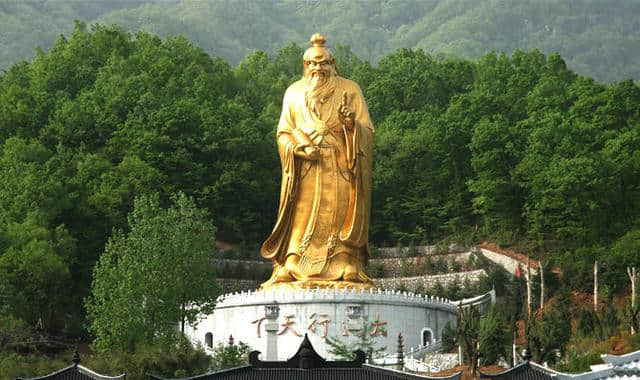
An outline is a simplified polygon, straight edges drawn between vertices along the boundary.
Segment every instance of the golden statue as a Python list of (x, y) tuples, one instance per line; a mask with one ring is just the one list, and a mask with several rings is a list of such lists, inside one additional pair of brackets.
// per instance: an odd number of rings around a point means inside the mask
[(368, 229), (370, 210), (373, 128), (361, 89), (356, 83), (337, 75), (334, 58), (325, 45), (325, 38), (316, 32), (311, 38), (311, 46), (303, 55), (303, 77), (288, 88), (284, 96), (282, 113), (277, 128), (277, 144), (281, 162), (282, 176), (280, 202), (275, 228), (261, 247), (261, 256), (273, 260), (274, 269), (271, 278), (261, 285), (263, 289), (284, 286), (296, 288), (335, 287), (370, 287), (373, 283), (363, 270), (368, 253)]

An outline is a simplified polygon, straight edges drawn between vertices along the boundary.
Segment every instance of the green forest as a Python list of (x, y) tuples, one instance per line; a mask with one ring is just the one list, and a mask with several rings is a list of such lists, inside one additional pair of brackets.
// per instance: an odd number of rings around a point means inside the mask
[(350, 46), (359, 57), (374, 63), (399, 48), (419, 48), (431, 54), (477, 59), (489, 51), (511, 53), (517, 49), (526, 51), (536, 48), (546, 54), (560, 53), (571, 70), (608, 83), (629, 78), (640, 80), (640, 3), (634, 0), (525, 0), (516, 2), (503, 0), (370, 0), (365, 1), (287, 0), (260, 1), (244, 0), (137, 0), (83, 1), (53, 0), (25, 1), (10, 0), (0, 3), (0, 69), (6, 69), (20, 60), (33, 58), (36, 45), (49, 50), (60, 33), (70, 33), (73, 19), (97, 22), (107, 25), (116, 24), (131, 32), (142, 30), (164, 37), (183, 35), (212, 55), (222, 57), (234, 66), (256, 49), (275, 55), (281, 47), (291, 42), (304, 44), (312, 33), (320, 31), (329, 37), (329, 43)]
[[(274, 54), (256, 50), (235, 64), (209, 53), (183, 36), (164, 39), (147, 32), (130, 33), (117, 26), (87, 25), (76, 21), (72, 33), (58, 37), (49, 51), (38, 50), (33, 60), (16, 63), (0, 75), (0, 319), (0, 371), (10, 371), (33, 360), (29, 347), (19, 344), (32, 329), (65, 341), (91, 342), (100, 331), (96, 315), (100, 315), (99, 291), (92, 276), (118, 277), (109, 270), (117, 243), (136, 244), (148, 235), (142, 215), (162, 215), (166, 207), (209, 221), (209, 236), (255, 250), (273, 227), (279, 194), (280, 166), (275, 145), (275, 129), (285, 88), (300, 77), (303, 47), (294, 43), (281, 46)], [(610, 294), (628, 294), (627, 266), (640, 266), (640, 87), (630, 79), (607, 84), (573, 72), (559, 54), (546, 55), (538, 50), (516, 50), (511, 54), (489, 52), (474, 60), (431, 54), (421, 49), (401, 49), (381, 57), (374, 65), (342, 44), (334, 49), (339, 73), (361, 85), (376, 129), (370, 238), (373, 246), (433, 244), (443, 241), (472, 242), (489, 240), (517, 248), (562, 270), (563, 278), (549, 281), (550, 290), (567, 299), (568, 291), (589, 292), (592, 288), (591, 268), (595, 260), (602, 262), (601, 277)], [(157, 349), (124, 342), (126, 348), (140, 353), (135, 362), (108, 356), (109, 342), (95, 348), (106, 354), (96, 368), (133, 367), (148, 370)], [(202, 352), (172, 347), (163, 356), (164, 373), (175, 376), (178, 357), (202, 369)], [(517, 320), (519, 309), (505, 309), (505, 320)], [(538, 330), (544, 333), (554, 321), (541, 320)], [(607, 338), (616, 332), (615, 325), (599, 337)], [(213, 245), (204, 238), (199, 247)], [(537, 360), (549, 353), (540, 349)]]

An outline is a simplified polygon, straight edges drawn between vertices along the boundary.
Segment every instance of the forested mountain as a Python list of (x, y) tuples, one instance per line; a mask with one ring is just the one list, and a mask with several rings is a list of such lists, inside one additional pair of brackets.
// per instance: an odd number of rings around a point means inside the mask
[[(318, 15), (295, 39), (301, 43), (277, 45), (280, 37), (269, 40), (270, 21), (268, 10), (280, 3), (248, 2), (242, 13), (215, 1), (193, 4), (164, 2), (118, 11), (130, 17), (128, 28), (155, 25), (150, 15), (169, 15), (191, 26), (220, 7), (218, 18), (234, 20), (234, 14), (255, 14), (254, 24), (235, 23), (231, 38), (215, 31), (216, 22), (204, 24), (196, 43), (184, 37), (163, 38), (148, 32), (127, 33), (122, 27), (75, 23), (73, 31), (57, 38), (48, 51), (38, 51), (33, 59), (15, 64), (0, 74), (0, 315), (4, 336), (18, 336), (30, 326), (42, 326), (44, 332), (73, 339), (87, 336), (84, 300), (89, 294), (93, 269), (109, 238), (128, 228), (127, 217), (137, 196), (156, 196), (163, 207), (178, 191), (189, 195), (217, 229), (217, 238), (245, 245), (254, 252), (273, 226), (279, 195), (280, 168), (274, 136), (284, 90), (301, 76), (302, 41), (326, 19)], [(562, 286), (565, 291), (590, 292), (593, 261), (601, 262), (600, 277), (609, 294), (626, 292), (625, 267), (640, 265), (640, 87), (630, 79), (606, 84), (572, 71), (560, 55), (533, 50), (515, 50), (511, 54), (487, 53), (476, 59), (433, 55), (420, 49), (398, 49), (372, 64), (359, 58), (345, 44), (334, 48), (339, 73), (361, 84), (376, 128), (370, 241), (377, 246), (491, 239), (504, 245), (519, 241), (531, 255), (549, 261), (564, 274), (549, 290)], [(23, 9), (23, 19), (37, 23), (37, 9), (44, 29), (52, 30), (54, 15), (116, 18), (110, 6), (64, 3), (3, 3), (2, 11)], [(336, 24), (325, 31), (349, 30), (353, 36), (342, 41), (355, 46), (359, 35), (382, 42), (347, 17), (353, 8), (334, 8)], [(0, 341), (0, 366), (16, 361), (18, 346), (3, 337)], [(245, 49), (231, 50), (237, 42), (268, 43), (273, 54), (257, 51), (243, 57)], [(433, 15), (447, 4), (461, 4), (461, 13), (476, 3), (441, 2), (438, 6), (425, 1), (418, 4)], [(402, 28), (367, 15), (382, 35)], [(238, 64), (205, 51), (226, 48), (239, 60)], [(296, 10), (301, 17), (326, 4), (304, 2)], [(385, 47), (376, 45), (363, 56), (378, 58)], [(352, 5), (366, 11), (380, 9), (363, 2)], [(283, 36), (296, 24), (283, 24)], [(396, 36), (413, 36), (407, 28)], [(398, 11), (409, 3), (394, 3)], [(484, 5), (477, 5), (474, 15), (480, 14)], [(614, 53), (619, 45), (606, 44)]]
[[(163, 40), (149, 33), (128, 34), (117, 27), (86, 27), (78, 22), (74, 31), (32, 61), (19, 63), (0, 76), (0, 295), (4, 295), (2, 309), (32, 323), (42, 317), (51, 331), (64, 326), (59, 309), (76, 308), (87, 291), (92, 268), (114, 228), (125, 228), (135, 195), (158, 193), (163, 201), (181, 190), (210, 212), (220, 239), (256, 246), (272, 228), (278, 201), (280, 172), (274, 134), (285, 87), (300, 77), (302, 47), (287, 44), (271, 60), (263, 51), (251, 54), (234, 67), (220, 58), (212, 57), (183, 37)], [(517, 51), (510, 56), (490, 53), (475, 61), (452, 58), (438, 60), (420, 50), (400, 50), (381, 59), (377, 67), (360, 60), (346, 48), (336, 49), (338, 71), (362, 85), (376, 130), (370, 239), (377, 245), (433, 243), (449, 236), (458, 239), (497, 238), (505, 242), (515, 239), (531, 242), (531, 252), (549, 257), (571, 270), (588, 270), (594, 257), (609, 261), (610, 285), (619, 289), (624, 266), (639, 261), (640, 205), (640, 88), (631, 80), (606, 85), (568, 70), (561, 56)], [(587, 276), (567, 276), (580, 287)]]
[(0, 68), (6, 69), (19, 60), (33, 57), (35, 47), (50, 48), (58, 34), (70, 32), (73, 19), (109, 24), (116, 23), (131, 31), (145, 30), (163, 37), (184, 35), (210, 54), (224, 58), (233, 65), (257, 49), (274, 55), (279, 48), (290, 42), (303, 45), (312, 33), (320, 31), (329, 36), (329, 43), (351, 46), (358, 57), (374, 63), (399, 48), (420, 48), (430, 53), (439, 53), (467, 58), (477, 58), (489, 51), (506, 52), (536, 48), (547, 54), (558, 52), (572, 70), (607, 82), (631, 78), (640, 80), (640, 2), (633, 0), (602, 1), (598, 0), (525, 0), (516, 2), (503, 0), (382, 0), (360, 1), (286, 0), (262, 1), (240, 0), (164, 0), (70, 1), (66, 0), (26, 1), (9, 0), (0, 3)]

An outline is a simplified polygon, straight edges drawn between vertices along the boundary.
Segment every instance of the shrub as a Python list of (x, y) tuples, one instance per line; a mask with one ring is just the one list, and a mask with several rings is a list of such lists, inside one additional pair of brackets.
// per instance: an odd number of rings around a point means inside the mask
[(430, 275), (435, 273), (434, 266), (432, 259), (429, 255), (424, 259), (422, 267), (422, 271), (424, 275)]
[(248, 364), (248, 355), (251, 349), (248, 345), (243, 342), (236, 344), (230, 339), (230, 343), (226, 345), (220, 342), (214, 349), (212, 361), (214, 369), (218, 370), (235, 367)]
[(601, 363), (600, 354), (594, 352), (582, 353), (578, 352), (575, 348), (570, 348), (567, 353), (564, 362), (558, 365), (557, 370), (564, 372), (573, 373), (580, 373), (585, 372), (590, 370), (590, 365)]
[(383, 278), (385, 275), (385, 269), (384, 265), (380, 262), (376, 262), (372, 263), (370, 262), (367, 267), (366, 272), (367, 274), (373, 278)]
[(429, 291), (429, 295), (436, 297), (444, 297), (446, 292), (441, 282), (437, 281)]
[(584, 335), (584, 336), (588, 336), (592, 334), (596, 330), (597, 318), (593, 311), (588, 309), (583, 309), (581, 313), (578, 327), (578, 331)]
[(449, 282), (446, 288), (445, 295), (445, 297), (451, 300), (457, 300), (461, 298), (461, 289), (460, 282), (458, 277), (456, 277), (451, 281)]
[(442, 342), (442, 352), (450, 352), (454, 350), (456, 345), (456, 331), (452, 326), (450, 321), (447, 321), (442, 332), (441, 338)]
[(399, 259), (400, 268), (400, 275), (403, 277), (408, 277), (414, 275), (414, 268), (412, 264), (413, 262), (411, 258), (407, 258), (409, 259)]
[(136, 380), (147, 379), (148, 373), (168, 378), (181, 376), (185, 377), (206, 373), (210, 368), (212, 361), (211, 357), (199, 346), (193, 346), (185, 336), (177, 336), (174, 342), (167, 344), (142, 344), (137, 346), (135, 352), (127, 353), (116, 350), (95, 355), (84, 360), (86, 366), (99, 373), (114, 375), (127, 372), (127, 379)]
[(507, 347), (509, 340), (509, 336), (502, 316), (497, 310), (495, 306), (492, 306), (485, 318), (481, 319), (479, 330), (479, 347), (481, 363), (484, 365), (496, 364), (501, 357), (506, 357)]
[(435, 274), (443, 274), (448, 272), (448, 267), (446, 262), (443, 257), (438, 257), (434, 262), (434, 270)]
[(459, 272), (460, 270), (460, 265), (455, 258), (456, 257), (451, 257), (448, 264), (448, 270), (453, 273)]

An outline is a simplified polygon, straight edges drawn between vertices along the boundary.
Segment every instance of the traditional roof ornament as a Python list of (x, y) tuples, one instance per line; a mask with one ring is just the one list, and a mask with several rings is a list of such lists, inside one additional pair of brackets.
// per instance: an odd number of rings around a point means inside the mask
[(259, 360), (260, 351), (254, 351), (249, 354), (249, 362), (253, 368), (299, 368), (303, 369), (326, 368), (360, 368), (365, 361), (366, 356), (363, 350), (359, 350), (355, 351), (356, 358), (352, 361), (328, 361), (323, 358), (316, 352), (309, 339), (306, 333), (297, 352), (288, 360), (283, 362), (277, 361), (263, 361)]
[(76, 345), (74, 352), (72, 360), (73, 364), (77, 366), (80, 362), (80, 358), (78, 350)]

